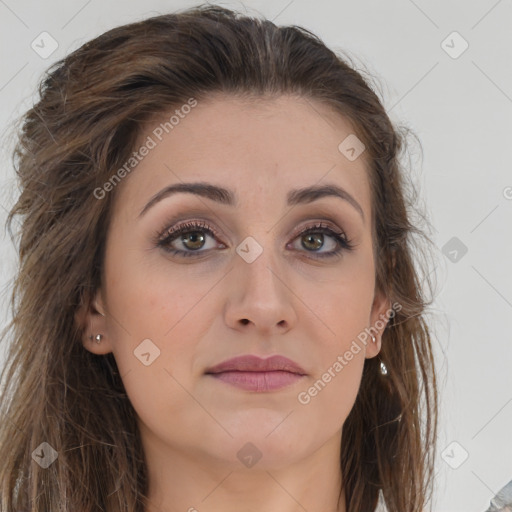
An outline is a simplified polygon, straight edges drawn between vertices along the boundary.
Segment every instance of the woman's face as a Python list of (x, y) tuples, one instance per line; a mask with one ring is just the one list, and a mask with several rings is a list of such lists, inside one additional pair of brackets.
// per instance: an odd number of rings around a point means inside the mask
[[(376, 357), (381, 343), (361, 334), (387, 311), (390, 303), (376, 294), (371, 233), (371, 200), (364, 153), (356, 157), (361, 148), (355, 145), (350, 124), (321, 103), (287, 96), (257, 102), (219, 95), (208, 101), (180, 110), (179, 123), (165, 125), (174, 111), (147, 125), (136, 146), (141, 161), (115, 188), (116, 200), (107, 239), (103, 284), (87, 317), (87, 333), (105, 335), (100, 345), (85, 339), (85, 348), (97, 354), (113, 353), (131, 403), (137, 414), (145, 449), (157, 456), (179, 454), (232, 467), (256, 463), (266, 469), (288, 465), (326, 448), (337, 454), (342, 427), (356, 399), (365, 358)], [(300, 374), (282, 370), (261, 372), (234, 370), (208, 375), (208, 370), (226, 360), (245, 355), (288, 357), (304, 370)], [(162, 193), (169, 186), (200, 183), (210, 185), (199, 193), (184, 192)], [(345, 197), (303, 190), (328, 186), (341, 188)], [(168, 233), (190, 223), (179, 236)], [(354, 247), (344, 249), (344, 238)]]

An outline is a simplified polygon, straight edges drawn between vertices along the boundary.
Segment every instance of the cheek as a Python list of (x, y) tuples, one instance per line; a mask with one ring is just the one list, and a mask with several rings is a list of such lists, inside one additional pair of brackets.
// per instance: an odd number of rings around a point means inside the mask
[(171, 363), (179, 359), (184, 367), (188, 368), (187, 359), (191, 344), (185, 333), (181, 332), (183, 321), (192, 308), (195, 295), (190, 293), (190, 287), (185, 294), (183, 285), (161, 271), (157, 272), (141, 259), (140, 254), (112, 243), (105, 269), (108, 304), (108, 333), (113, 346), (113, 351), (121, 376), (127, 376), (127, 392), (129, 386), (133, 386), (133, 394), (139, 396), (155, 396), (155, 391), (160, 386), (168, 386), (170, 377), (164, 370), (172, 367)]
[(306, 332), (306, 338), (315, 342), (308, 349), (317, 359), (316, 372), (309, 387), (302, 390), (304, 395), (298, 397), (298, 401), (302, 406), (318, 412), (331, 411), (329, 420), (333, 425), (344, 420), (351, 410), (358, 391), (365, 361), (367, 343), (371, 343), (371, 339), (365, 331), (369, 324), (374, 285), (371, 270), (371, 259), (369, 269), (360, 263), (359, 271), (343, 273), (334, 284), (314, 287), (314, 293), (310, 295), (310, 303), (314, 305), (313, 312), (302, 323), (302, 330)]
[[(184, 269), (162, 257), (158, 263), (144, 261), (140, 255), (128, 253), (115, 259), (114, 252), (106, 269), (109, 309), (116, 321), (113, 328), (123, 336), (128, 332), (139, 338), (143, 337), (169, 338), (183, 320), (189, 323), (191, 318), (204, 311), (203, 299), (218, 278), (211, 273), (203, 273), (197, 277), (189, 267)], [(120, 331), (118, 323), (125, 329)]]
[[(214, 282), (187, 279), (183, 272), (165, 273), (162, 269), (154, 270), (125, 258), (122, 264), (109, 267), (109, 312), (114, 320), (110, 321), (109, 330), (112, 334), (113, 353), (128, 396), (139, 418), (153, 431), (172, 438), (183, 438), (191, 425), (200, 425), (204, 419), (202, 410), (195, 405), (188, 390), (193, 388), (195, 376), (194, 363), (203, 333), (211, 324), (205, 314), (206, 310), (213, 311), (214, 303), (208, 301), (208, 291)], [(180, 422), (170, 421), (177, 416), (184, 419)]]
[(317, 362), (315, 373), (297, 395), (297, 406), (306, 422), (312, 426), (316, 422), (322, 422), (326, 430), (333, 433), (344, 423), (354, 404), (360, 386), (366, 351), (366, 345), (364, 341), (364, 330), (368, 325), (372, 294), (372, 281), (362, 282), (355, 277), (340, 282), (337, 286), (324, 289), (323, 294), (313, 297), (316, 316), (311, 315), (309, 320), (303, 322), (303, 330), (307, 331), (307, 339), (315, 340), (308, 349)]
[(374, 280), (370, 269), (359, 267), (357, 271), (345, 272), (340, 272), (336, 279), (332, 279), (329, 283), (315, 283), (315, 287), (310, 287), (308, 294), (298, 291), (305, 297), (304, 301), (311, 313), (305, 326), (310, 329), (316, 328), (317, 336), (311, 331), (312, 339), (322, 339), (325, 346), (325, 353), (330, 353), (333, 349), (342, 350), (369, 325), (371, 309), (374, 291)]

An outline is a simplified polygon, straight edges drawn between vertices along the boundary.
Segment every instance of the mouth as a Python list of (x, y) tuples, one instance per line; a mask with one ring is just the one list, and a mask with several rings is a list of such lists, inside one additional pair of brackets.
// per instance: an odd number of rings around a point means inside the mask
[(293, 361), (283, 356), (273, 356), (266, 359), (262, 359), (256, 356), (249, 355), (239, 357), (225, 361), (207, 370), (205, 374), (219, 381), (247, 391), (266, 392), (277, 390), (291, 385), (302, 379), (307, 375), (304, 369)]

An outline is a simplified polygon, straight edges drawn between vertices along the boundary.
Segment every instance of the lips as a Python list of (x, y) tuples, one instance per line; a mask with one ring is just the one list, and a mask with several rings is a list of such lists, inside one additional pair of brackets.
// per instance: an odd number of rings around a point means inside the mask
[(283, 356), (277, 355), (264, 359), (251, 355), (241, 356), (227, 360), (215, 366), (208, 369), (205, 373), (210, 374), (216, 374), (235, 371), (244, 372), (270, 372), (281, 371), (299, 375), (306, 375), (306, 371), (296, 363), (290, 359)]
[(293, 361), (283, 356), (272, 356), (266, 359), (263, 359), (256, 356), (249, 355), (239, 357), (225, 361), (207, 370), (205, 374), (221, 382), (247, 391), (258, 392), (266, 392), (275, 391), (293, 384), (302, 379), (306, 374), (305, 370)]

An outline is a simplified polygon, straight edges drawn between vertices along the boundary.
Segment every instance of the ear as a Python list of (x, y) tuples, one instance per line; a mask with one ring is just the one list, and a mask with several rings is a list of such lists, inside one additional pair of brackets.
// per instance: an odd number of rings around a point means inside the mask
[[(81, 306), (75, 313), (75, 321), (82, 334), (82, 343), (85, 349), (97, 355), (103, 355), (112, 352), (112, 346), (111, 339), (108, 332), (108, 318), (102, 295), (101, 290), (98, 290), (93, 298), (89, 301)], [(95, 340), (98, 334), (102, 335), (99, 343)]]
[(374, 343), (370, 336), (371, 341), (366, 344), (366, 358), (372, 358), (378, 355), (381, 349), (382, 335), (392, 313), (391, 306), (391, 301), (382, 291), (378, 290), (375, 293), (370, 316), (370, 322), (369, 331), (375, 336), (376, 342)]

